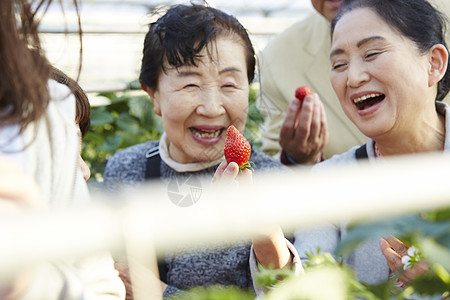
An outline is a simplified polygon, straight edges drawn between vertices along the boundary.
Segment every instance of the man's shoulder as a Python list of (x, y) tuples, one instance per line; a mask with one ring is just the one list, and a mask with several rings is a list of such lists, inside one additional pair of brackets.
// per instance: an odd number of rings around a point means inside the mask
[(295, 23), (283, 31), (272, 37), (260, 54), (260, 62), (261, 68), (278, 68), (281, 66), (290, 66), (294, 65), (298, 68), (298, 64), (308, 64), (312, 60), (317, 60), (317, 55), (316, 50), (323, 48), (323, 45), (329, 43), (329, 26), (326, 20), (317, 13), (315, 13), (305, 19)]
[(287, 43), (295, 43), (302, 44), (309, 41), (313, 39), (320, 39), (321, 37), (317, 36), (317, 32), (323, 32), (322, 36), (328, 34), (328, 26), (326, 20), (319, 14), (315, 12), (303, 19), (294, 23), (290, 26), (273, 37), (266, 46), (262, 53), (267, 52), (280, 47), (285, 47)]

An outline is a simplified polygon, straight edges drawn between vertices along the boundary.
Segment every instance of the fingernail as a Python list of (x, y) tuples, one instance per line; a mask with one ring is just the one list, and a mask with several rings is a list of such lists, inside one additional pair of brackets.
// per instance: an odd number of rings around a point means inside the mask
[(233, 174), (236, 168), (236, 163), (230, 163), (225, 171), (228, 174)]

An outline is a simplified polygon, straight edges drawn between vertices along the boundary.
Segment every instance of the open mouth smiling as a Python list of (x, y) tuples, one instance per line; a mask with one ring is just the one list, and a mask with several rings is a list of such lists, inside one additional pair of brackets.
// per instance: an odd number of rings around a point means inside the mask
[(355, 104), (359, 111), (360, 110), (364, 110), (384, 100), (385, 99), (385, 95), (384, 94), (376, 93), (371, 93), (373, 94), (364, 95), (364, 96), (353, 99), (354, 104)]
[(189, 128), (193, 135), (199, 138), (200, 139), (212, 139), (222, 136), (220, 135), (224, 132), (225, 128), (223, 128), (216, 130), (211, 130), (201, 129), (193, 127), (191, 127)]

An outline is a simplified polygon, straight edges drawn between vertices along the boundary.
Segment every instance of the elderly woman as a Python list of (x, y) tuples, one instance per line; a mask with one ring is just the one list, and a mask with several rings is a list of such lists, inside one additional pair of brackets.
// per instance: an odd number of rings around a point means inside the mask
[[(220, 177), (219, 181), (235, 180), (238, 168), (236, 163), (224, 164), (218, 169), (223, 158), (226, 130), (232, 124), (240, 131), (244, 131), (248, 108), (249, 86), (255, 75), (255, 56), (252, 44), (245, 29), (235, 18), (214, 8), (197, 5), (177, 5), (172, 7), (150, 27), (145, 39), (140, 79), (142, 89), (148, 93), (154, 105), (154, 112), (163, 119), (164, 133), (159, 141), (150, 141), (130, 147), (117, 153), (108, 161), (104, 175), (104, 182), (109, 190), (116, 190), (125, 185), (140, 185), (148, 178), (157, 178), (167, 183), (176, 178), (189, 178), (193, 176), (206, 176), (212, 178), (217, 168), (220, 173), (227, 169), (232, 175)], [(195, 251), (186, 247), (174, 250), (174, 254), (166, 256), (165, 261), (159, 265), (165, 298), (196, 286), (206, 286), (216, 284), (232, 286), (250, 290), (253, 286), (249, 264), (251, 239), (221, 247), (215, 245)], [(281, 168), (282, 165), (253, 146), (250, 160), (254, 162), (255, 174), (265, 168)], [(275, 235), (279, 245), (287, 245), (279, 229)], [(245, 170), (237, 180), (252, 178), (252, 171)], [(284, 265), (290, 258), (290, 251), (283, 251)], [(190, 203), (179, 203), (184, 207)]]
[[(448, 52), (444, 39), (444, 20), (441, 14), (425, 0), (393, 0), (389, 1), (369, 0), (345, 0), (332, 24), (331, 73), (331, 82), (345, 114), (370, 140), (362, 148), (354, 147), (345, 153), (335, 156), (316, 167), (322, 168), (330, 164), (355, 162), (360, 157), (365, 157), (374, 162), (389, 156), (450, 150), (448, 134), (449, 118), (449, 106), (441, 101), (449, 92)], [(359, 280), (370, 283), (382, 281), (402, 267), (401, 257), (406, 254), (408, 247), (400, 241), (394, 238), (368, 241), (356, 248), (345, 261), (353, 266)], [(341, 236), (347, 228), (331, 226), (313, 231), (302, 231), (297, 233), (295, 244), (301, 255), (307, 251), (318, 247), (325, 251), (334, 251)], [(426, 262), (420, 262), (412, 268), (405, 270), (400, 277), (402, 286), (427, 270)]]
[[(449, 91), (450, 76), (448, 70), (448, 52), (444, 39), (444, 18), (427, 0), (344, 0), (332, 24), (331, 71), (331, 82), (346, 115), (369, 140), (362, 148), (356, 146), (344, 153), (333, 157), (315, 166), (316, 171), (338, 164), (356, 163), (359, 158), (366, 158), (372, 162), (391, 156), (441, 151), (446, 152), (450, 150), (449, 137), (449, 106), (441, 101)], [(357, 247), (348, 257), (344, 257), (344, 262), (353, 267), (359, 281), (374, 284), (387, 280), (391, 274), (401, 271), (398, 284), (402, 286), (428, 270), (426, 262), (422, 261), (403, 272), (402, 256), (407, 255), (408, 246), (393, 236), (379, 240), (369, 240)], [(346, 224), (339, 224), (299, 230), (295, 235), (295, 245), (301, 258), (306, 258), (306, 252), (319, 250), (326, 252), (334, 252), (341, 238), (346, 234), (347, 228)], [(373, 183), (368, 182), (368, 188)]]

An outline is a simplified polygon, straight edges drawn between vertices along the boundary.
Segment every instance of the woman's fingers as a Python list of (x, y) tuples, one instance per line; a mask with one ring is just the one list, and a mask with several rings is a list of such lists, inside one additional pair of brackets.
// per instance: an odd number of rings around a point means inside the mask
[(238, 165), (234, 162), (230, 162), (228, 165), (226, 161), (222, 161), (222, 162), (218, 167), (213, 178), (213, 184), (231, 184), (235, 179), (238, 174), (239, 170), (239, 169)]
[(225, 170), (227, 166), (227, 162), (226, 161), (222, 161), (216, 170), (214, 176), (212, 180), (213, 183), (217, 183), (221, 181), (222, 175)]
[(239, 185), (246, 184), (252, 184), (252, 171), (248, 169), (241, 170), (241, 174), (239, 174), (239, 166), (234, 162), (227, 163), (226, 161), (222, 161), (222, 163), (218, 167), (213, 178), (212, 183), (216, 185), (235, 185), (239, 183)]
[(386, 259), (388, 265), (391, 271), (395, 273), (398, 269), (402, 268), (403, 265), (401, 261), (401, 256), (398, 255), (391, 246), (389, 242), (385, 239), (380, 239), (379, 243), (380, 245), (381, 250)]
[(406, 284), (410, 282), (419, 276), (427, 272), (428, 270), (428, 265), (425, 261), (421, 261), (417, 263), (416, 263), (413, 268), (410, 268), (405, 271), (399, 278), (402, 282)]
[[(384, 239), (380, 239), (380, 247), (382, 252), (386, 259), (388, 265), (391, 271), (395, 273), (400, 270), (403, 271), (404, 265), (401, 258), (408, 255), (408, 246), (398, 239), (392, 236), (391, 236)], [(417, 263), (411, 268), (408, 268), (402, 272), (398, 279), (402, 285), (407, 284), (419, 276), (427, 272), (428, 270), (428, 265), (425, 261), (421, 261)]]
[(244, 168), (246, 169), (242, 169), (241, 172), (242, 173), (239, 177), (238, 175), (236, 179), (238, 181), (240, 185), (245, 185), (252, 184), (253, 180), (252, 179), (253, 173), (250, 169)]
[(40, 194), (40, 190), (34, 179), (26, 174), (18, 164), (8, 158), (0, 157), (0, 199), (2, 202), (2, 208), (17, 206), (17, 208), (29, 208), (40, 209), (44, 207), (44, 203), (41, 201)]
[(384, 239), (386, 239), (386, 240), (394, 250), (399, 255), (402, 257), (406, 255), (407, 255), (408, 250), (409, 246), (408, 246), (394, 236), (390, 236)]

